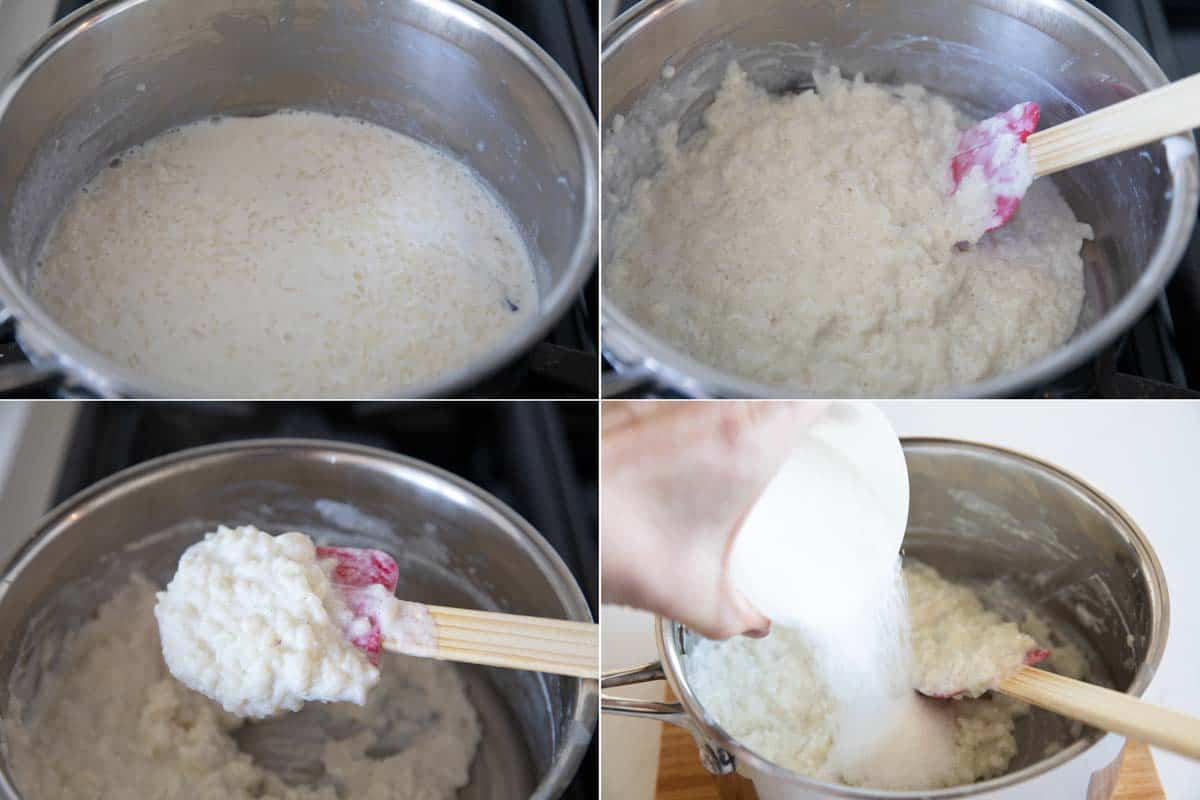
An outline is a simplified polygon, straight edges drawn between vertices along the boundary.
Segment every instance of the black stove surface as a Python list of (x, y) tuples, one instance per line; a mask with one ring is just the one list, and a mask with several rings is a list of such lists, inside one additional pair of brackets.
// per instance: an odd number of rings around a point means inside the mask
[[(584, 399), (597, 397), (599, 323), (598, 308), (598, 277), (594, 269), (591, 277), (570, 309), (548, 335), (527, 354), (465, 394), (472, 397), (570, 398)], [(483, 0), (479, 4), (509, 21), (541, 46), (560, 66), (581, 92), (595, 115), (598, 95), (598, 10), (593, 0)], [(15, 340), (11, 324), (0, 325), (0, 365), (19, 363), (26, 360)], [(59, 396), (69, 391), (57, 381), (51, 380), (32, 387), (19, 389), (20, 396), (46, 397)], [(88, 4), (85, 0), (59, 0), (56, 20)]]
[[(1085, 369), (1084, 379), (1062, 393), (1066, 396), (1135, 397), (1195, 397), (1200, 390), (1200, 233), (1194, 232), (1184, 257), (1166, 289), (1143, 318), (1111, 348)], [(1194, 3), (1169, 0), (1091, 0), (1093, 5), (1116, 21), (1147, 49), (1172, 81), (1200, 70), (1200, 10)]]
[[(512, 389), (502, 392), (505, 396), (560, 398), (595, 398), (598, 392), (599, 288), (598, 272), (594, 270), (581, 296), (545, 342), (527, 357), (527, 378)], [(599, 55), (598, 42), (598, 5), (596, 0), (476, 0), (482, 5), (509, 21), (541, 46), (563, 69), (586, 99), (594, 116), (598, 116)]]
[[(594, 402), (479, 402), (301, 403), (279, 402), (241, 403), (148, 403), (128, 401), (84, 403), (55, 493), (55, 504), (119, 470), (158, 456), (207, 444), (262, 437), (296, 437), (332, 439), (382, 448), (429, 462), (458, 475), (492, 493), (528, 520), (553, 545), (582, 588), (595, 618), (598, 608), (598, 416)], [(596, 739), (571, 785), (562, 796), (568, 800), (592, 800), (598, 796), (598, 752)]]
[[(1163, 294), (1138, 323), (1097, 358), (1048, 385), (1029, 392), (1032, 397), (1074, 398), (1149, 398), (1200, 397), (1200, 231), (1196, 232), (1174, 277)], [(1092, 4), (1118, 22), (1148, 49), (1171, 80), (1200, 72), (1200, 4), (1192, 0), (1092, 0)], [(673, 396), (671, 392), (658, 387), (641, 385), (628, 390), (627, 395)], [(633, 0), (623, 0), (622, 11), (634, 5)]]

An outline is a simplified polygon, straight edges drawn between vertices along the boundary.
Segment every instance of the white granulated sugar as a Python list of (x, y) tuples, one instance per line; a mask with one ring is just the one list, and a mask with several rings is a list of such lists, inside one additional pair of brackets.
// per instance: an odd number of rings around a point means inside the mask
[(297, 710), (307, 701), (365, 703), (368, 690), (379, 681), (379, 671), (350, 643), (348, 634), (359, 622), (343, 603), (330, 578), (333, 562), (318, 560), (314, 543), (304, 534), (290, 532), (276, 537), (250, 526), (231, 528), (223, 526), (183, 553), (176, 572), (165, 592), (159, 593), (155, 609), (165, 662), (177, 680), (219, 702), (226, 711), (242, 716), (263, 717), (285, 710)]
[[(1015, 719), (1028, 711), (1024, 705), (993, 697), (951, 701), (922, 698), (911, 690), (894, 704), (877, 709), (876, 719), (880, 737), (849, 758), (837, 752), (841, 736), (837, 703), (811, 640), (804, 633), (780, 626), (760, 641), (739, 636), (722, 642), (700, 640), (687, 658), (687, 677), (702, 705), (729, 733), (766, 759), (797, 772), (831, 782), (885, 789), (935, 789), (965, 784), (1004, 773), (1017, 750), (1013, 732)], [(971, 608), (963, 620), (956, 617), (965, 609), (960, 592), (968, 591), (939, 577), (932, 569), (911, 560), (904, 566), (905, 576), (911, 592), (916, 571), (920, 594), (928, 612), (913, 621), (911, 636), (916, 641), (935, 639), (942, 625), (958, 626), (968, 621), (992, 626)]]
[(8, 758), (22, 796), (34, 800), (250, 800), (258, 797), (279, 800), (453, 800), (468, 782), (482, 727), (455, 666), (444, 662), (385, 654), (380, 683), (368, 695), (366, 705), (338, 704), (322, 707), (334, 715), (341, 739), (331, 737), (319, 746), (325, 776), (319, 785), (289, 785), (239, 749), (234, 734), (244, 721), (172, 678), (163, 661), (154, 613), (156, 586), (137, 577), (97, 610), (98, 614), (75, 634), (54, 672), (40, 682), (39, 694), (26, 708), (10, 707), (3, 722)]
[(899, 439), (880, 410), (867, 402), (831, 403), (795, 443), (793, 452), (750, 509), (729, 551), (730, 580), (749, 603), (772, 619), (772, 633), (762, 641), (738, 637), (723, 642), (699, 641), (688, 656), (687, 676), (702, 704), (730, 734), (770, 761), (822, 780), (886, 789), (928, 789), (954, 786), (1002, 773), (1016, 751), (1012, 721), (1025, 707), (994, 700), (934, 700), (917, 695), (914, 686), (953, 684), (947, 695), (965, 689), (978, 696), (990, 682), (1019, 667), (1036, 641), (985, 608), (974, 592), (943, 580), (933, 569), (914, 561), (900, 570), (900, 550), (907, 525), (909, 497), (907, 468)]
[(447, 373), (500, 342), (533, 317), (538, 304), (533, 266), (510, 214), (466, 166), (409, 137), (356, 120), (308, 112), (283, 112), (259, 118), (225, 118), (184, 126), (125, 153), (75, 197), (54, 228), (31, 288), (61, 325), (120, 364), (193, 394), (212, 396), (369, 396)]
[(730, 552), (730, 572), (734, 585), (752, 605), (779, 626), (788, 626), (802, 633), (811, 648), (816, 669), (832, 696), (839, 734), (832, 758), (847, 765), (853, 763), (879, 739), (881, 712), (898, 704), (911, 693), (909, 654), (905, 646), (904, 594), (900, 579), (900, 551), (908, 514), (908, 476), (900, 441), (881, 411), (871, 404), (859, 401), (831, 404), (794, 445), (792, 453), (747, 514)]
[(606, 296), (651, 332), (703, 362), (764, 383), (829, 395), (873, 396), (930, 393), (1022, 367), (1066, 342), (1076, 326), (1084, 295), (1081, 243), (1090, 236), (1049, 180), (1034, 181), (1013, 221), (966, 249), (956, 245), (973, 238), (970, 187), (954, 198), (950, 165), (961, 131), (970, 125), (948, 102), (915, 86), (893, 88), (842, 79), (837, 72), (817, 76), (817, 92), (773, 97), (751, 84), (734, 64), (704, 117), (705, 128), (680, 147), (677, 124), (668, 125), (657, 137), (663, 165), (657, 173), (638, 182), (625, 208), (611, 222), (613, 253), (603, 272)]

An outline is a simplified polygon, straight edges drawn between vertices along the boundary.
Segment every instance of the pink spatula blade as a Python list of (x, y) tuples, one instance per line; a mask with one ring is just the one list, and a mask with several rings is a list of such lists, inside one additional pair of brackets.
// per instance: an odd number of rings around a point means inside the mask
[(348, 632), (350, 642), (363, 652), (373, 664), (378, 665), (382, 648), (382, 631), (380, 621), (380, 594), (370, 589), (376, 585), (381, 586), (388, 596), (394, 594), (398, 581), (398, 566), (392, 557), (381, 550), (317, 546), (317, 554), (320, 559), (334, 559), (336, 563), (332, 577), (333, 582), (350, 610), (358, 617), (366, 618), (370, 625), (369, 630), (360, 633)]
[(390, 592), (394, 592), (398, 579), (398, 566), (391, 556), (381, 551), (369, 549), (317, 546), (318, 559), (334, 558), (337, 563), (332, 578), (337, 585), (357, 587), (367, 587), (373, 584), (380, 584)]
[[(1050, 656), (1051, 650), (1044, 648), (1034, 648), (1026, 652), (1024, 662), (1026, 665), (1031, 666), (1038, 664), (1046, 660)], [(958, 690), (946, 693), (926, 691), (918, 686), (918, 691), (927, 696), (942, 699), (952, 699), (960, 697), (966, 694), (966, 689)]]
[(1007, 111), (984, 120), (963, 132), (951, 163), (954, 192), (958, 192), (963, 181), (977, 167), (982, 170), (982, 176), (990, 192), (992, 216), (988, 231), (1003, 225), (1015, 214), (1032, 178), (1028, 160), (1023, 148), (1029, 136), (1036, 131), (1040, 116), (1040, 108), (1036, 102), (1025, 102), (1012, 107)]

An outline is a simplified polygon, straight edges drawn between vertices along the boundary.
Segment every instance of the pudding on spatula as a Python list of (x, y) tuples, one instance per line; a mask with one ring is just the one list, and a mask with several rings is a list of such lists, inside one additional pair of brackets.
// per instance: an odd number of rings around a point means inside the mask
[(262, 718), (284, 710), (297, 710), (307, 701), (364, 703), (368, 691), (379, 681), (378, 653), (373, 660), (346, 635), (351, 631), (359, 637), (369, 636), (375, 623), (353, 612), (333, 583), (334, 561), (322, 557), (310, 537), (297, 532), (273, 536), (252, 526), (222, 527), (185, 551), (166, 590), (158, 594), (155, 609), (164, 658), (175, 679), (220, 703), (225, 710), (245, 717)]
[(1059, 172), (1074, 166), (1138, 147), (1200, 126), (1200, 75), (1195, 75), (1035, 133), (1042, 113), (1037, 102), (1024, 102), (972, 126), (961, 134), (951, 165), (954, 193), (965, 219), (974, 227), (972, 241), (984, 232), (1001, 227), (1013, 217), (1034, 179)]
[(930, 566), (910, 560), (904, 567), (905, 581), (908, 596), (909, 634), (913, 663), (913, 684), (920, 693), (936, 698), (978, 697), (1024, 666), (1040, 663), (1049, 657), (1050, 652), (1012, 622), (985, 608), (977, 594), (965, 586), (942, 579)]
[(227, 711), (255, 719), (298, 708), (307, 701), (364, 703), (368, 691), (378, 682), (381, 651), (589, 678), (598, 676), (598, 626), (585, 622), (433, 606), (394, 597), (400, 571), (392, 557), (380, 550), (319, 546), (301, 532), (274, 536), (250, 526), (231, 528), (222, 526), (186, 551), (167, 590), (158, 594), (155, 610), (166, 665), (181, 683), (219, 702)]

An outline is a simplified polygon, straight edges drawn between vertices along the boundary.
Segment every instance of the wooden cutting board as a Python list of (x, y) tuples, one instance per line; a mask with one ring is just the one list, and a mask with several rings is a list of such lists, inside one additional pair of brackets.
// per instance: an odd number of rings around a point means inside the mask
[[(709, 774), (700, 763), (695, 743), (689, 732), (672, 725), (662, 725), (660, 753), (655, 800), (758, 800), (753, 785), (747, 780), (735, 775), (717, 778)], [(1112, 765), (1094, 775), (1087, 794), (1082, 800), (1165, 800), (1166, 796), (1158, 777), (1151, 753), (1144, 744), (1128, 742)]]

